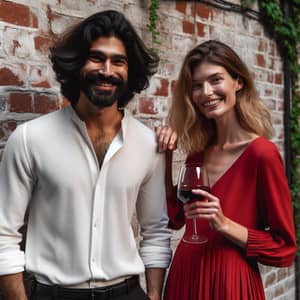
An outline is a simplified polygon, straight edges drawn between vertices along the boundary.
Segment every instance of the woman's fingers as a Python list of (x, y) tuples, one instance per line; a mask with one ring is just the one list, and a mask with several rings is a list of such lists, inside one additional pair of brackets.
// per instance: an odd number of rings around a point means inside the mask
[(175, 131), (174, 132), (170, 126), (158, 126), (160, 127), (156, 127), (155, 130), (157, 138), (158, 146), (158, 151), (163, 152), (161, 151), (171, 150), (175, 150), (176, 148), (177, 134)]
[(187, 218), (191, 218), (196, 217), (210, 220), (214, 219), (217, 215), (218, 214), (222, 213), (219, 200), (218, 198), (207, 192), (202, 190), (193, 190), (193, 193), (198, 195), (204, 198), (202, 201), (200, 200), (195, 201), (191, 203), (185, 203), (184, 208), (185, 214)]

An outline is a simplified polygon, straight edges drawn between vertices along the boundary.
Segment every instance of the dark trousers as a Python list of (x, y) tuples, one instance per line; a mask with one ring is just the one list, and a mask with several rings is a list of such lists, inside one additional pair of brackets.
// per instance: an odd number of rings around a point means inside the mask
[(121, 283), (106, 287), (101, 288), (85, 289), (81, 289), (65, 288), (58, 286), (50, 286), (39, 283), (35, 281), (32, 286), (30, 300), (148, 300), (150, 299), (143, 290), (140, 285), (137, 276), (132, 278)]

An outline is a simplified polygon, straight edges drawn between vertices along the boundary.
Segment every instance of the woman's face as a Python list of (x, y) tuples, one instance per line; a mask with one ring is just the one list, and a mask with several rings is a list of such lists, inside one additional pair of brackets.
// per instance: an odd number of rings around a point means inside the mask
[(198, 65), (194, 70), (192, 77), (192, 100), (204, 116), (209, 119), (217, 119), (229, 112), (233, 112), (233, 109), (236, 103), (236, 92), (242, 88), (242, 84), (239, 79), (233, 79), (223, 66), (222, 66), (204, 62)]

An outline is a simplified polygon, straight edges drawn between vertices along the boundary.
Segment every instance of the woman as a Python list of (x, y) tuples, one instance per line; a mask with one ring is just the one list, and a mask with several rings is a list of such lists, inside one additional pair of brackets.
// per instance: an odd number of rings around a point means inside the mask
[(176, 187), (172, 187), (171, 164), (171, 156), (169, 152), (167, 167), (167, 187), (168, 209), (171, 228), (178, 229), (186, 224), (185, 235), (192, 231), (192, 218), (197, 217), (198, 231), (209, 237), (205, 244), (191, 244), (181, 241), (178, 246), (169, 272), (165, 292), (165, 300), (226, 300), (265, 299), (263, 287), (257, 263), (279, 267), (287, 267), (293, 263), (296, 251), (295, 235), (290, 194), (284, 171), (284, 166), (277, 148), (268, 139), (272, 130), (269, 113), (257, 95), (251, 75), (246, 66), (231, 48), (219, 41), (208, 41), (199, 45), (188, 53), (184, 60), (174, 93), (174, 97), (169, 116), (169, 128), (159, 128), (157, 132), (161, 149), (173, 149), (176, 136), (173, 132), (177, 132), (179, 145), (188, 155), (186, 161), (200, 164), (206, 171), (209, 179), (210, 193), (199, 189), (192, 192), (205, 197), (207, 201), (197, 201), (183, 206), (176, 197)]

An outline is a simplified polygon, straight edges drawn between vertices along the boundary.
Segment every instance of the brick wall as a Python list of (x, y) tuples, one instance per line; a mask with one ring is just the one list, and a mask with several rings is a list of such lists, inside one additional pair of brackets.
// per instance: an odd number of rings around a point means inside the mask
[[(150, 45), (151, 37), (146, 28), (149, 0), (142, 1), (132, 0), (82, 0), (78, 1), (66, 0), (22, 0), (14, 1), (0, 0), (0, 157), (8, 137), (18, 124), (43, 114), (60, 108), (66, 104), (59, 93), (59, 87), (54, 78), (48, 58), (48, 49), (54, 36), (61, 33), (66, 27), (99, 10), (114, 9), (122, 11), (132, 22), (145, 42)], [(148, 89), (136, 97), (129, 105), (130, 110), (142, 121), (150, 127), (160, 124), (166, 118), (171, 99), (171, 90), (178, 73), (182, 59), (187, 51), (198, 43), (208, 39), (218, 39), (232, 46), (240, 55), (250, 68), (253, 73), (259, 93), (271, 111), (275, 131), (273, 140), (283, 154), (284, 137), (283, 132), (283, 86), (282, 61), (274, 41), (265, 31), (259, 22), (236, 13), (189, 1), (161, 1), (158, 26), (160, 33), (159, 53), (162, 59), (159, 70), (153, 79)], [(264, 284), (266, 289), (267, 299), (289, 299), (295, 299), (294, 268), (280, 269), (261, 267)], [(174, 161), (175, 179), (178, 166), (184, 157), (177, 152)], [(172, 244), (175, 248), (181, 232), (175, 232)]]

